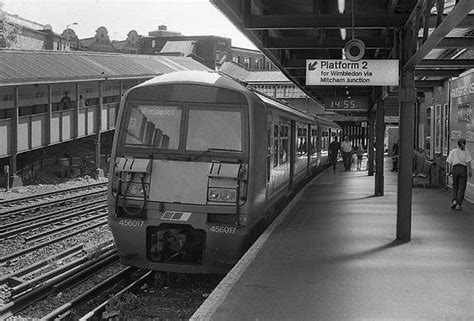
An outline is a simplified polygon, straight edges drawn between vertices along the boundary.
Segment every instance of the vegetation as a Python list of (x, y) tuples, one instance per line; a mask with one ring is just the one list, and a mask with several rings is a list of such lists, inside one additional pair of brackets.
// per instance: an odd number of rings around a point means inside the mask
[(17, 25), (10, 22), (8, 14), (5, 13), (2, 8), (2, 4), (0, 1), (0, 48), (9, 48), (17, 42), (17, 38), (21, 31), (21, 27)]

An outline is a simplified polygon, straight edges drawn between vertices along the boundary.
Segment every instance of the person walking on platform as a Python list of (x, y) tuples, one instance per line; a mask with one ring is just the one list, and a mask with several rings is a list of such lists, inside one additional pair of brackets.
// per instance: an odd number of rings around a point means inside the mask
[(343, 161), (345, 169), (345, 171), (350, 171), (352, 160), (352, 154), (353, 152), (352, 145), (349, 140), (349, 136), (344, 136), (344, 140), (341, 144), (341, 153), (343, 157)]
[(330, 164), (333, 166), (333, 171), (336, 171), (336, 167), (338, 155), (340, 148), (340, 144), (337, 137), (334, 137), (334, 139), (329, 145), (328, 150), (329, 154), (328, 156)]
[(467, 141), (463, 138), (459, 138), (457, 142), (458, 147), (451, 150), (449, 154), (447, 159), (449, 175), (453, 177), (452, 203), (451, 208), (457, 210), (461, 210), (467, 184), (467, 178), (472, 176), (471, 160), (472, 160), (470, 153), (465, 146)]

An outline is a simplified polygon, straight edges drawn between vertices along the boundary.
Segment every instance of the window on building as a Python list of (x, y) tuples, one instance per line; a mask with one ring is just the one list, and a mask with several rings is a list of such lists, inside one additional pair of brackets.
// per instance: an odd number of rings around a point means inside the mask
[(435, 108), (435, 126), (434, 131), (435, 129), (434, 135), (435, 141), (435, 150), (436, 154), (441, 152), (441, 147), (442, 127), (442, 114), (441, 105), (436, 105)]
[(433, 107), (432, 106), (427, 108), (426, 115), (426, 122), (425, 126), (426, 130), (425, 129), (426, 134), (425, 143), (425, 149), (428, 154), (431, 158), (433, 157), (432, 150), (432, 145), (433, 129), (432, 122), (433, 118), (432, 115), (433, 111)]
[(244, 60), (244, 66), (248, 68), (250, 68), (250, 57), (245, 57)]
[(447, 156), (448, 155), (448, 151), (449, 145), (448, 147), (449, 141), (449, 113), (450, 113), (448, 104), (444, 104), (443, 109), (443, 131), (442, 129), (443, 134), (442, 145), (443, 155)]
[(120, 96), (106, 96), (104, 97), (103, 98), (103, 102), (104, 104), (118, 102), (120, 101)]
[(25, 116), (37, 114), (45, 113), (47, 109), (47, 105), (45, 104), (43, 105), (36, 105), (21, 107), (19, 109), (19, 116)]

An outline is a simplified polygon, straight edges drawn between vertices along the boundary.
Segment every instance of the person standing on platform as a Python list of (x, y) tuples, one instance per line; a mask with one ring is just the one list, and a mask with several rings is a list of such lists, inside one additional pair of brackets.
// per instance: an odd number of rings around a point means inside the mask
[(472, 176), (472, 172), (471, 163), (472, 159), (470, 153), (466, 148), (466, 140), (463, 138), (459, 138), (457, 142), (458, 147), (451, 150), (449, 154), (447, 159), (449, 175), (452, 176), (453, 180), (452, 201), (451, 208), (457, 210), (461, 210), (467, 184), (467, 178)]
[(344, 140), (341, 144), (341, 153), (343, 157), (343, 161), (345, 169), (345, 171), (350, 171), (352, 160), (352, 155), (353, 151), (351, 142), (349, 141), (349, 137), (345, 135)]
[(398, 153), (399, 147), (398, 142), (399, 141), (395, 142), (392, 148), (392, 172), (398, 171)]
[(65, 90), (64, 95), (61, 100), (59, 105), (60, 105), (61, 110), (67, 110), (72, 108), (72, 102), (69, 96), (68, 95), (68, 91), (66, 91)]
[(357, 171), (360, 171), (361, 169), (362, 162), (364, 151), (361, 146), (359, 146), (356, 148), (357, 162)]
[(329, 155), (329, 161), (332, 166), (333, 166), (333, 171), (336, 171), (336, 167), (338, 155), (340, 148), (340, 144), (337, 137), (334, 137), (334, 140), (330, 143), (328, 149)]

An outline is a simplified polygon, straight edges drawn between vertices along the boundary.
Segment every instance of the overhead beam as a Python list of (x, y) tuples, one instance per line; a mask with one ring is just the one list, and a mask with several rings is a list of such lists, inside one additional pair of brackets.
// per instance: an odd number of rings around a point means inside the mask
[(449, 67), (468, 68), (472, 68), (474, 65), (474, 59), (424, 59), (418, 63), (417, 67)]
[(457, 38), (452, 37), (450, 38), (445, 38), (439, 42), (436, 46), (436, 48), (474, 48), (474, 38), (461, 38), (457, 37)]
[[(276, 38), (272, 37), (268, 39), (267, 43), (263, 43), (264, 48), (271, 49), (343, 49), (347, 41), (339, 38), (325, 38), (323, 42), (321, 43), (318, 38), (314, 37), (290, 38)], [(391, 48), (386, 44), (384, 39), (363, 39), (366, 49)]]
[(472, 28), (472, 27), (474, 24), (474, 14), (470, 14), (461, 20), (457, 27), (460, 28)]
[[(450, 32), (458, 25), (460, 21), (468, 15), (470, 11), (474, 9), (474, 1), (470, 0), (460, 0), (448, 15), (436, 29), (432, 33), (425, 42), (408, 60), (403, 67), (404, 70), (409, 70), (414, 69), (417, 64), (422, 61), (422, 60), (431, 50), (435, 48), (438, 43)], [(416, 29), (415, 32), (419, 32)]]
[[(326, 38), (322, 44), (317, 37), (304, 37), (300, 38), (292, 37), (283, 38), (279, 37), (270, 37), (265, 41), (263, 43), (263, 48), (270, 49), (343, 49), (347, 41), (339, 38)], [(458, 37), (454, 38), (446, 38), (440, 41), (436, 46), (436, 48), (474, 48), (474, 38), (463, 38)], [(391, 48), (384, 39), (378, 38), (380, 39), (361, 39), (364, 43), (367, 49), (384, 49)]]
[[(474, 24), (474, 15), (469, 13), (466, 17), (461, 20), (457, 26), (457, 28), (471, 28)], [(436, 14), (431, 14), (429, 18), (428, 25), (429, 28), (435, 28), (438, 22), (438, 15)], [(445, 15), (442, 15), (443, 21), (446, 17), (447, 19), (448, 14), (443, 14)]]
[(460, 75), (464, 70), (460, 69), (417, 69), (416, 67), (415, 72), (415, 76), (418, 77), (456, 77)]
[[(244, 26), (245, 29), (250, 30), (281, 29), (301, 29), (322, 28), (329, 29), (352, 28), (352, 16), (348, 14), (303, 14), (292, 15), (251, 15), (248, 24)], [(409, 16), (408, 14), (359, 14), (354, 17), (355, 25), (355, 29), (376, 29), (388, 27), (400, 27), (404, 26)]]
[(415, 87), (418, 88), (425, 88), (442, 87), (443, 85), (443, 81), (441, 80), (415, 80)]

